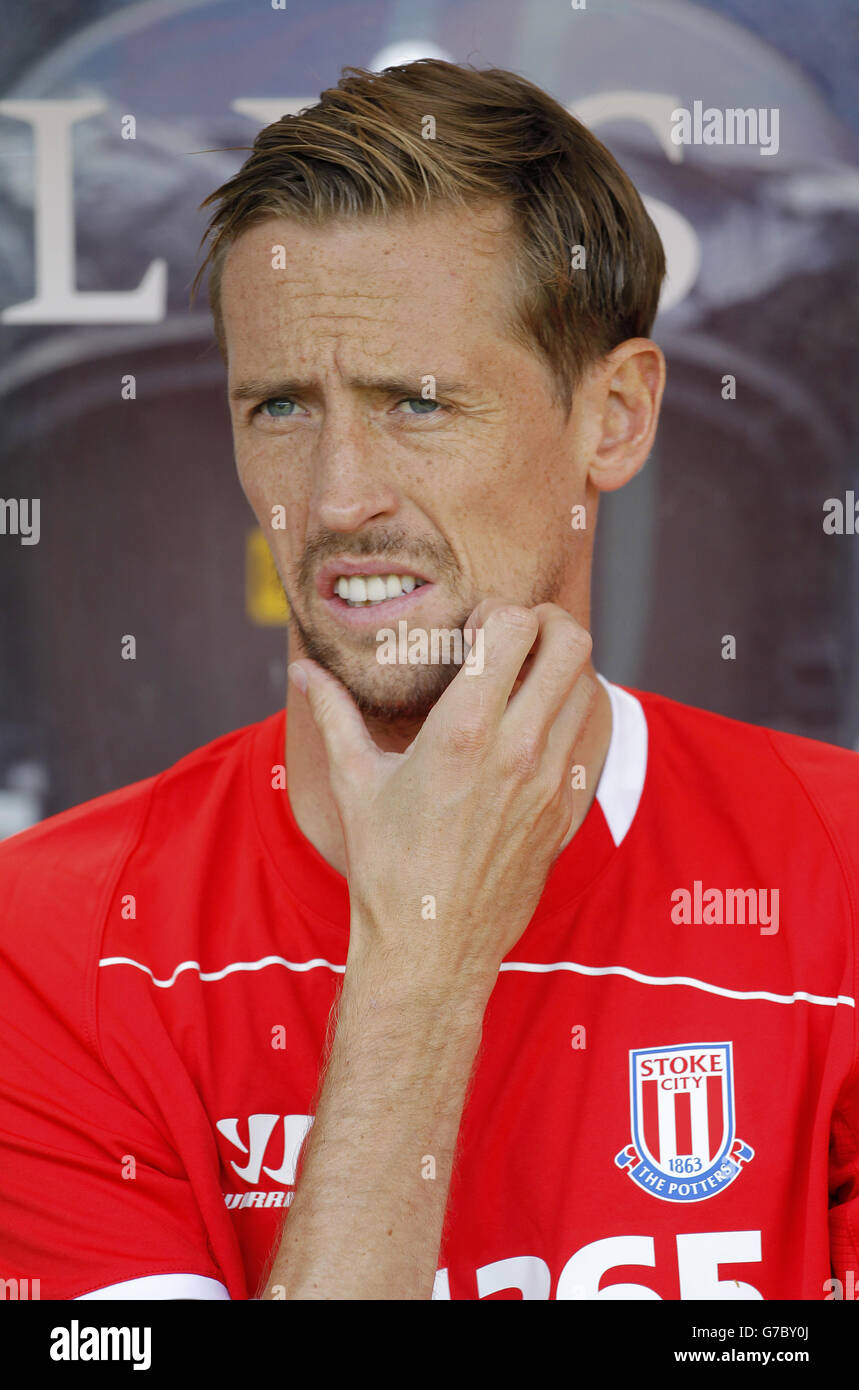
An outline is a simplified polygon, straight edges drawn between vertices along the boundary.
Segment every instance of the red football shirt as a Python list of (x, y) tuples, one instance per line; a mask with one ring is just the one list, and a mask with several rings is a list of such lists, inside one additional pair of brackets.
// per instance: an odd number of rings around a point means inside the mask
[[(463, 1119), (434, 1298), (819, 1299), (855, 1295), (859, 1255), (859, 1059), (856, 1018), (859, 891), (859, 755), (731, 720), (612, 685), (612, 740), (595, 801), (580, 831), (555, 863), (534, 918), (503, 964), (486, 1012), (482, 1043)], [(0, 844), (0, 1278), (37, 1281), (41, 1297), (252, 1297), (293, 1191), (297, 1152), (311, 1120), (327, 1021), (345, 967), (349, 917), (347, 885), (298, 830), (282, 782), (284, 712), (197, 749), (165, 772), (50, 819)]]

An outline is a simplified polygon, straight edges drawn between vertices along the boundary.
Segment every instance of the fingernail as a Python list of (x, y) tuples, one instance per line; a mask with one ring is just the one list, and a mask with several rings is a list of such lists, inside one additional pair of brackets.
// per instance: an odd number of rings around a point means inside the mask
[(306, 693), (307, 687), (307, 676), (304, 668), (296, 663), (288, 665), (287, 675), (302, 694)]

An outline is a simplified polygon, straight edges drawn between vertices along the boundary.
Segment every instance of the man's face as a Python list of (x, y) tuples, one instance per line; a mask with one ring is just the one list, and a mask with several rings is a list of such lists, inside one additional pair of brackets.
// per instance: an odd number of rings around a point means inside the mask
[[(557, 402), (549, 369), (532, 351), (513, 340), (504, 321), (512, 301), (512, 246), (504, 211), (494, 208), (385, 219), (339, 219), (315, 229), (275, 218), (244, 232), (227, 254), (221, 287), (235, 453), (240, 481), (269, 544), (291, 608), (295, 656), (308, 655), (341, 679), (365, 715), (397, 724), (423, 720), (459, 668), (454, 665), (379, 664), (377, 633), (384, 629), (461, 629), (481, 598), (494, 593), (528, 606), (554, 600), (587, 624), (595, 491), (587, 484), (587, 410), (577, 398), (569, 418)], [(588, 502), (588, 529), (571, 530), (571, 507)], [(367, 583), (367, 606), (352, 606), (362, 585), (337, 593), (351, 576)], [(425, 581), (399, 594), (391, 575)]]

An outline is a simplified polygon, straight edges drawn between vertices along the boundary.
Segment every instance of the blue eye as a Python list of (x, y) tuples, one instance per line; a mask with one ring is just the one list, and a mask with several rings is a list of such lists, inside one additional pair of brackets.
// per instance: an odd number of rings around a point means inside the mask
[(272, 398), (263, 402), (259, 408), (260, 412), (268, 414), (270, 418), (289, 418), (289, 415), (282, 415), (278, 413), (269, 413), (266, 407), (273, 406), (284, 406), (293, 407), (295, 403), (287, 399), (282, 399)]
[[(269, 418), (276, 419), (291, 419), (297, 404), (289, 398), (270, 398), (260, 403), (256, 408), (256, 413), (263, 414)], [(408, 411), (416, 417), (445, 412), (448, 408), (433, 399), (425, 399), (421, 397), (404, 398), (397, 403), (397, 409), (404, 404), (417, 407), (417, 411)]]

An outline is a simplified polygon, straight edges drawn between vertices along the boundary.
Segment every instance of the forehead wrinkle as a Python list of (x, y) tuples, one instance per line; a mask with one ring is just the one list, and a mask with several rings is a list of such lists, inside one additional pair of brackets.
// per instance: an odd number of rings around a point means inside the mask
[[(275, 325), (299, 321), (304, 326), (330, 325), (332, 330), (342, 334), (348, 332), (349, 325), (384, 326), (390, 327), (393, 319), (400, 318), (392, 306), (392, 300), (396, 301), (397, 296), (376, 296), (362, 295), (362, 303), (347, 307), (341, 304), (327, 308), (316, 303), (318, 295), (285, 297), (279, 304), (272, 306), (272, 319)], [(303, 307), (308, 299), (313, 307)]]
[[(286, 266), (266, 274), (257, 259), (255, 236), (267, 249), (271, 236), (271, 227), (251, 228), (231, 251), (224, 272), (234, 270), (239, 336), (236, 346), (246, 366), (281, 350), (286, 336), (306, 361), (321, 353), (330, 361), (331, 341), (347, 352), (354, 367), (372, 368), (394, 358), (397, 373), (401, 353), (413, 364), (415, 347), (420, 359), (447, 358), (450, 347), (474, 349), (481, 361), (490, 347), (504, 355), (523, 346), (509, 321), (509, 276), (500, 277), (504, 302), (487, 302), (484, 268), (489, 260), (510, 251), (509, 229), (464, 228), (471, 233), (486, 231), (487, 235), (472, 235), (464, 246), (460, 235), (450, 237), (451, 263), (439, 267), (436, 243), (388, 244), (384, 226), (356, 243), (354, 256), (351, 240), (314, 245), (312, 241), (292, 244)], [(449, 231), (462, 234), (462, 223), (453, 220)], [(433, 231), (434, 237), (448, 229), (446, 223)], [(432, 274), (425, 273), (429, 261)]]
[(299, 288), (291, 288), (289, 281), (285, 281), (278, 287), (282, 290), (286, 299), (291, 301), (308, 299), (358, 300), (363, 299), (370, 300), (397, 297), (398, 293), (394, 288), (380, 287), (378, 291), (370, 291), (363, 289), (354, 289), (346, 286), (337, 289)]

